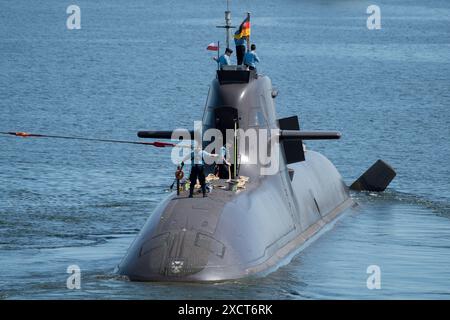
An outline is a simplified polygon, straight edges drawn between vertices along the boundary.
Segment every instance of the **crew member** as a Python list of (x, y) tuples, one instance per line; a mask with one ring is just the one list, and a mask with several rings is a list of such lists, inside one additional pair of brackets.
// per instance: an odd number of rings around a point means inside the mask
[(205, 151), (201, 148), (200, 144), (197, 144), (191, 154), (184, 159), (182, 163), (190, 157), (191, 159), (191, 170), (189, 180), (190, 178), (190, 189), (189, 198), (192, 198), (193, 196), (194, 187), (198, 178), (202, 189), (203, 197), (206, 197), (206, 186), (204, 168), (204, 157), (216, 157), (220, 156), (216, 154), (211, 154)]
[(246, 41), (247, 37), (242, 37), (238, 39), (236, 38), (234, 38), (234, 39), (236, 47), (236, 53), (237, 61), (237, 65), (242, 65), (246, 51)]
[(233, 52), (233, 50), (229, 48), (226, 48), (225, 53), (218, 58), (217, 57), (213, 57), (213, 58), (219, 65), (220, 70), (223, 66), (229, 65), (231, 64), (230, 57)]
[(255, 70), (256, 68), (256, 63), (259, 63), (259, 58), (256, 53), (256, 45), (254, 44), (251, 45), (251, 50), (245, 53), (244, 60), (244, 64), (249, 67), (250, 70)]
[(227, 171), (228, 173), (228, 177), (227, 182), (231, 181), (231, 163), (226, 159), (227, 157), (227, 149), (229, 146), (228, 142), (227, 144), (221, 147), (220, 150), (220, 155), (221, 163), (218, 164), (218, 167), (217, 176), (220, 177), (222, 171)]

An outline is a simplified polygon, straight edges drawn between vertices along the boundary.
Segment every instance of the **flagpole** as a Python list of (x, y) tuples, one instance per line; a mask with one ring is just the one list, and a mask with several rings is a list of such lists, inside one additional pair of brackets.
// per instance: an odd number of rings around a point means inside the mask
[(234, 169), (234, 179), (237, 179), (236, 174), (236, 168), (238, 164), (237, 165), (238, 160), (237, 162), (238, 157), (237, 152), (237, 122), (235, 119), (234, 128)]
[[(247, 38), (247, 51), (250, 51), (250, 35), (248, 35)], [(247, 12), (248, 23), (249, 22), (250, 24), (250, 12)]]

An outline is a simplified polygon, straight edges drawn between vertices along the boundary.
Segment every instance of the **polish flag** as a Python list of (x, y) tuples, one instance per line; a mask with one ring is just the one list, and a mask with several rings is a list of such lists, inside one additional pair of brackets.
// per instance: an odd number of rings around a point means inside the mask
[(218, 46), (219, 45), (213, 42), (211, 43), (207, 46), (207, 50), (213, 51), (217, 51), (219, 50)]

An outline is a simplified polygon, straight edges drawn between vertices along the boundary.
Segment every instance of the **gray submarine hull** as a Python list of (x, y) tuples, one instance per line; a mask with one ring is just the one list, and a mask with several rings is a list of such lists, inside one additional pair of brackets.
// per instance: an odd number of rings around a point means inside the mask
[(190, 199), (172, 194), (167, 197), (150, 217), (119, 266), (119, 273), (128, 276), (131, 281), (218, 281), (243, 278), (253, 275), (263, 275), (274, 270), (285, 263), (309, 240), (319, 233), (322, 228), (336, 219), (338, 215), (354, 204), (349, 196), (348, 189), (333, 164), (321, 154), (313, 151), (306, 151), (306, 161), (288, 166), (296, 172), (291, 182), (292, 190), (287, 189), (285, 183), (289, 176), (287, 171), (263, 178), (243, 192), (236, 194), (225, 191), (211, 194), (207, 199), (199, 198)]
[[(334, 165), (325, 156), (310, 150), (304, 152), (301, 140), (280, 143), (279, 164), (277, 171), (270, 175), (260, 175), (261, 165), (240, 163), (239, 174), (250, 178), (245, 190), (238, 192), (215, 189), (205, 198), (198, 197), (188, 198), (186, 194), (170, 194), (159, 206), (149, 218), (118, 267), (118, 273), (136, 281), (219, 281), (242, 278), (253, 275), (264, 275), (285, 263), (322, 229), (353, 204), (348, 189)], [(298, 129), (298, 123), (292, 127), (283, 127), (282, 122), (276, 118), (274, 99), (276, 95), (269, 78), (254, 71), (244, 71), (236, 69), (218, 72), (210, 87), (203, 117), (203, 128), (230, 129), (237, 123), (240, 129), (258, 128), (273, 129)], [(170, 131), (148, 131), (137, 136), (149, 138), (170, 138)]]

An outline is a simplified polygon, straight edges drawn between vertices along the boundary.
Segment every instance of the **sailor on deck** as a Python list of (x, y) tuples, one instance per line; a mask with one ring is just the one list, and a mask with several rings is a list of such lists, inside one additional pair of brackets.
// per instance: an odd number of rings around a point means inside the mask
[(219, 68), (221, 68), (226, 65), (230, 65), (231, 64), (230, 57), (233, 52), (233, 50), (229, 48), (226, 48), (225, 53), (218, 58), (216, 57), (212, 58), (219, 64)]
[(255, 70), (256, 68), (256, 63), (260, 62), (259, 58), (256, 53), (256, 46), (257, 45), (253, 44), (251, 46), (251, 51), (246, 52), (245, 56), (244, 57), (244, 65), (248, 66), (250, 70)]
[(228, 177), (227, 182), (231, 181), (231, 164), (227, 159), (228, 152), (227, 150), (230, 146), (228, 142), (227, 144), (221, 147), (220, 150), (220, 156), (221, 162), (218, 166), (218, 170), (217, 175), (220, 177), (222, 167), (228, 174)]
[(185, 157), (184, 161), (191, 158), (191, 170), (189, 180), (190, 178), (190, 190), (189, 197), (192, 198), (193, 196), (194, 187), (198, 179), (200, 183), (203, 195), (203, 197), (206, 197), (206, 185), (204, 169), (204, 157), (216, 157), (220, 156), (216, 154), (211, 154), (203, 150), (199, 144), (197, 144), (191, 154)]

